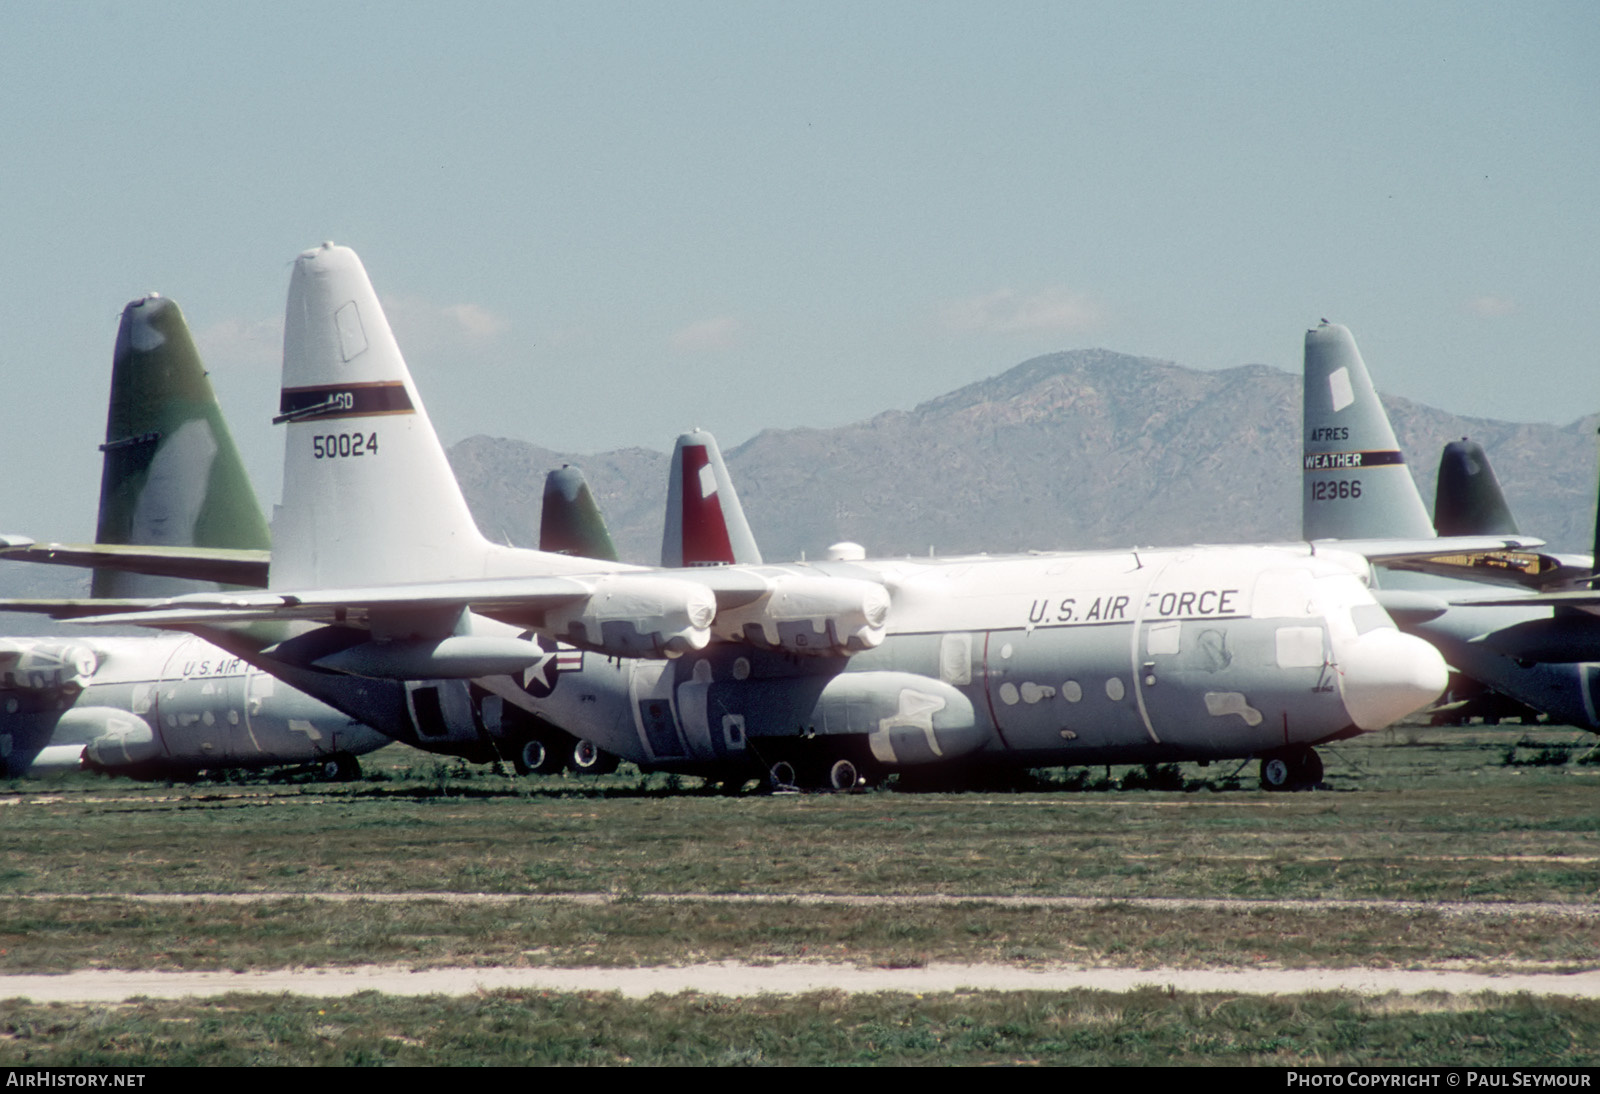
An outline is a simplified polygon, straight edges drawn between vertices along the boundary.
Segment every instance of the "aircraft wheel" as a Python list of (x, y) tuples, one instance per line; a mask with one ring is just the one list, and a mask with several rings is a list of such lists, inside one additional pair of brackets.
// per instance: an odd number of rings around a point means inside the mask
[(779, 760), (771, 765), (768, 772), (767, 782), (769, 789), (776, 791), (781, 790), (795, 790), (798, 786), (798, 776), (794, 765), (786, 760)]
[(1267, 756), (1262, 759), (1260, 780), (1263, 789), (1270, 791), (1300, 790), (1312, 787), (1322, 780), (1323, 766), (1320, 757), (1313, 749), (1303, 748)]
[(320, 769), (321, 776), (325, 781), (336, 782), (356, 781), (362, 776), (359, 763), (355, 757), (347, 753), (337, 753), (322, 761)]
[(553, 746), (547, 738), (539, 734), (533, 734), (523, 739), (517, 747), (512, 759), (513, 766), (519, 775), (550, 775), (560, 771), (565, 761), (561, 751)]
[(578, 739), (573, 746), (568, 759), (568, 766), (577, 775), (603, 775), (615, 772), (620, 758), (601, 749), (593, 742), (587, 739)]
[(836, 791), (853, 790), (864, 783), (856, 764), (848, 759), (839, 759), (831, 767), (829, 771), (829, 785)]
[(1288, 758), (1281, 756), (1268, 756), (1261, 761), (1260, 778), (1262, 788), (1269, 791), (1281, 791), (1290, 788), (1291, 770)]
[(1324, 770), (1320, 756), (1312, 748), (1306, 748), (1294, 758), (1294, 783), (1297, 788), (1309, 788), (1315, 786), (1321, 782)]

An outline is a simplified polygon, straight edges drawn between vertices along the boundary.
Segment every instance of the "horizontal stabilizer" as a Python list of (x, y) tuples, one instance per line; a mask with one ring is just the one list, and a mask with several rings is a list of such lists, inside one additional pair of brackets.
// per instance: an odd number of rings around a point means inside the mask
[(140, 546), (116, 544), (31, 544), (0, 548), (0, 559), (198, 580), (223, 585), (250, 588), (266, 587), (271, 551), (221, 548)]

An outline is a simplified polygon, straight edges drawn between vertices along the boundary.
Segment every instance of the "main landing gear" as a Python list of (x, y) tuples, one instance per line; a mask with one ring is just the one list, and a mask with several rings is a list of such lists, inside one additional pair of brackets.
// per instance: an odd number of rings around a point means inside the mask
[(768, 770), (767, 785), (773, 791), (791, 791), (801, 789), (823, 789), (837, 791), (845, 791), (872, 786), (875, 780), (874, 775), (853, 759), (840, 758), (829, 764), (825, 762), (808, 764), (787, 760), (779, 760), (771, 764)]
[(513, 766), (519, 775), (551, 775), (559, 772), (565, 764), (566, 750), (559, 741), (544, 733), (536, 732), (523, 738), (512, 757)]
[(620, 761), (618, 756), (600, 748), (592, 740), (573, 738), (562, 732), (551, 729), (535, 729), (525, 733), (514, 745), (510, 758), (518, 775), (555, 775), (565, 768), (577, 775), (605, 775), (616, 771)]
[(1269, 791), (1286, 791), (1311, 789), (1321, 782), (1324, 769), (1319, 755), (1311, 747), (1299, 747), (1274, 753), (1264, 757), (1261, 762), (1260, 777), (1262, 788)]
[(591, 740), (581, 738), (576, 740), (572, 746), (567, 762), (569, 768), (576, 775), (603, 775), (612, 773), (616, 770), (620, 761), (619, 757), (600, 748)]
[(355, 781), (361, 777), (361, 768), (355, 756), (344, 752), (339, 752), (325, 758), (317, 765), (318, 773), (324, 781), (335, 782)]

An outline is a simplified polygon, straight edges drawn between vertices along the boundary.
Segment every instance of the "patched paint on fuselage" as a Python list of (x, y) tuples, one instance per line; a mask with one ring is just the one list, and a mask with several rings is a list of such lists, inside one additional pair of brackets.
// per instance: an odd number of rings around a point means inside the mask
[[(826, 735), (830, 708), (822, 701), (831, 679), (842, 674), (882, 674), (886, 689), (898, 687), (896, 674), (910, 674), (956, 690), (972, 711), (970, 729), (949, 729), (952, 756), (970, 755), (982, 761), (1043, 765), (1251, 755), (1290, 745), (1312, 743), (1352, 731), (1337, 675), (1336, 641), (1356, 638), (1350, 604), (1374, 605), (1347, 562), (1307, 558), (1303, 549), (1241, 548), (864, 563), (823, 563), (775, 569), (882, 581), (895, 598), (887, 638), (880, 647), (848, 657), (797, 657), (726, 642), (668, 663), (591, 658), (581, 673), (563, 674), (548, 695), (519, 699), (549, 721), (636, 762), (685, 770), (714, 761), (754, 762), (763, 742)], [(889, 767), (946, 759), (933, 752), (886, 761)]]
[[(308, 762), (342, 752), (365, 753), (387, 743), (388, 738), (201, 639), (186, 634), (151, 637), (95, 639), (77, 642), (97, 657), (93, 673), (70, 687), (38, 689), (0, 688), (0, 736), (11, 742), (3, 758), (7, 775), (22, 775), (46, 746), (85, 745), (91, 764), (138, 774), (232, 766), (251, 768)], [(126, 711), (147, 726), (150, 734), (96, 744), (107, 736), (127, 729), (130, 721), (116, 715)], [(102, 712), (97, 723), (70, 712)]]

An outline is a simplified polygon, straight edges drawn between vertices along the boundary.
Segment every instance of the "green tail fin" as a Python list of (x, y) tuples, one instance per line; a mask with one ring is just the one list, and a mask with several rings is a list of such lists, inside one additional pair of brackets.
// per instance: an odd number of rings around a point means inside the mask
[(603, 516), (580, 469), (567, 465), (550, 472), (546, 478), (542, 502), (539, 549), (542, 551), (616, 562), (618, 555)]
[[(124, 310), (116, 344), (104, 455), (97, 536), (99, 543), (156, 546), (271, 549), (268, 526), (179, 307), (172, 301), (153, 295), (130, 302)], [(170, 595), (208, 585), (97, 569), (91, 590), (94, 597)]]

